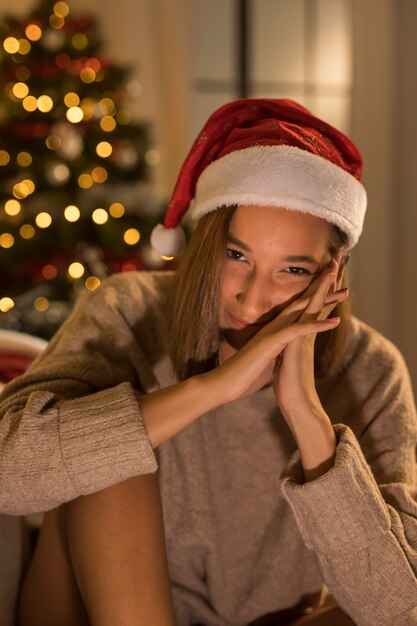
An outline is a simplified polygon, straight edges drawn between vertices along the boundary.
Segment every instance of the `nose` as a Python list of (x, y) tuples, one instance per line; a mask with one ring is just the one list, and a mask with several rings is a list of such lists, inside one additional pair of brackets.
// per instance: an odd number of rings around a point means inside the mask
[(243, 318), (252, 323), (258, 322), (261, 317), (267, 313), (273, 308), (272, 295), (273, 290), (267, 279), (255, 271), (247, 274), (243, 280), (236, 296), (240, 306), (240, 311)]

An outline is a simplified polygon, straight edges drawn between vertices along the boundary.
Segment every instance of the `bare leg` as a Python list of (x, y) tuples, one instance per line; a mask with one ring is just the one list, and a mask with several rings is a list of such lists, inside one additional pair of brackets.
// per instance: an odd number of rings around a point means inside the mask
[[(95, 494), (77, 499), (56, 512), (48, 515), (31, 568), (26, 579), (20, 605), (20, 626), (87, 626), (90, 622), (94, 626), (174, 626), (174, 615), (166, 555), (158, 477), (153, 474), (132, 478)], [(65, 522), (59, 524), (60, 515)]]

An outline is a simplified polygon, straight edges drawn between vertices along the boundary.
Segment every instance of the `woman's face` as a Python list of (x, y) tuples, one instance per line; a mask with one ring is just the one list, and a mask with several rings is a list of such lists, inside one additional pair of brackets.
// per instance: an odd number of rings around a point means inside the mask
[(273, 207), (253, 206), (239, 206), (233, 214), (229, 230), (227, 253), (222, 281), (219, 320), (223, 347), (225, 342), (233, 349), (238, 349), (243, 345), (266, 323), (270, 321), (297, 296), (303, 292), (317, 275), (330, 260), (329, 246), (332, 226), (324, 220), (306, 213)]

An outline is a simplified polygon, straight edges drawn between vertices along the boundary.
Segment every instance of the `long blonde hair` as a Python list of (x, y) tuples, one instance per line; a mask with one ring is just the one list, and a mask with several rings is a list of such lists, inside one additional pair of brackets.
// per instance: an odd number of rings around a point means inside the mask
[[(207, 371), (218, 365), (219, 321), (218, 323), (221, 280), (226, 253), (229, 226), (236, 207), (222, 207), (201, 218), (180, 261), (168, 302), (170, 313), (169, 318), (170, 322), (169, 337), (172, 361), (179, 380)], [(333, 314), (342, 317), (339, 326), (330, 332), (318, 334), (316, 341), (315, 360), (315, 373), (317, 378), (326, 378), (336, 371), (342, 355), (350, 319), (350, 307), (346, 302), (337, 307)], [(348, 238), (334, 225), (328, 251), (333, 256), (339, 253), (345, 246)], [(343, 286), (348, 287), (347, 275), (345, 271)]]

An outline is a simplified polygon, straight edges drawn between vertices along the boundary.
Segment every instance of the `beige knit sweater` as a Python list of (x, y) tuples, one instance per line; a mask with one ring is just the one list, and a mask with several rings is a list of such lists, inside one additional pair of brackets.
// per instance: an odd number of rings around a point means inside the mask
[[(136, 474), (154, 472), (159, 467), (168, 555), (177, 625), (240, 626), (268, 613), (296, 606), (321, 591), (324, 582), (342, 607), (359, 626), (402, 626), (417, 624), (417, 476), (415, 458), (417, 423), (409, 378), (400, 354), (388, 341), (355, 319), (341, 374), (317, 388), (325, 408), (334, 423), (338, 439), (335, 467), (319, 478), (304, 485), (298, 452), (291, 434), (274, 403), (269, 387), (203, 416), (157, 450), (156, 456), (149, 443), (135, 389), (146, 393), (174, 382), (166, 347), (164, 299), (172, 274), (133, 273), (113, 276), (96, 292), (79, 300), (76, 310), (28, 372), (5, 387), (0, 408), (0, 511), (13, 515), (49, 509), (83, 494), (94, 492)], [(7, 532), (0, 536), (0, 556), (8, 550)]]

